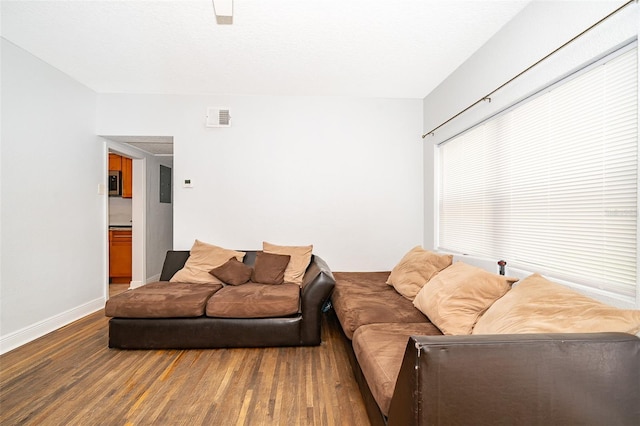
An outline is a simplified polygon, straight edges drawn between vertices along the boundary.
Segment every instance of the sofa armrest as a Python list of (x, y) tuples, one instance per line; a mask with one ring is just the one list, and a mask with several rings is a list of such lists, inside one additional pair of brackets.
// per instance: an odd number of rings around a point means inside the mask
[(413, 336), (409, 339), (391, 403), (388, 420), (388, 426), (399, 425), (469, 424), (479, 425), (522, 424), (563, 424), (624, 425), (637, 424), (640, 414), (640, 338), (624, 333), (590, 333), (586, 334), (544, 334), (453, 336)]
[(310, 264), (305, 273), (303, 280), (301, 292), (301, 310), (302, 314), (301, 335), (302, 344), (309, 345), (318, 345), (321, 341), (321, 322), (322, 308), (324, 304), (329, 298), (335, 285), (335, 280), (326, 262), (318, 256), (313, 255)]

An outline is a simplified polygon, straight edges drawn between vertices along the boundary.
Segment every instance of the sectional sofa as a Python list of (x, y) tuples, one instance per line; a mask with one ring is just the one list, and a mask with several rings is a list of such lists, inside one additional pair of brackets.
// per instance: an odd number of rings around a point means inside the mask
[(333, 306), (330, 317), (341, 331), (372, 425), (561, 425), (637, 425), (640, 418), (640, 337), (640, 311), (617, 309), (588, 298), (536, 274), (520, 280), (499, 274), (496, 262), (475, 264), (470, 258), (433, 253), (418, 247), (410, 250), (390, 272), (331, 272), (324, 261), (311, 253), (311, 247), (288, 248), (265, 244), (262, 251), (235, 252), (213, 246), (218, 258), (211, 263), (210, 246), (196, 241), (191, 251), (168, 251), (160, 281), (112, 297), (104, 308), (109, 320), (109, 347), (127, 349), (208, 348), (319, 345), (321, 316), (328, 306)]
[(459, 261), (468, 258), (437, 255), (416, 247), (405, 256), (391, 272), (334, 272), (336, 283), (331, 299), (336, 319), (343, 332), (352, 367), (373, 425), (574, 425), (637, 425), (640, 420), (640, 339), (633, 334), (640, 332), (640, 311), (617, 309), (590, 299), (535, 274), (520, 281), (497, 274), (498, 265), (485, 269)]

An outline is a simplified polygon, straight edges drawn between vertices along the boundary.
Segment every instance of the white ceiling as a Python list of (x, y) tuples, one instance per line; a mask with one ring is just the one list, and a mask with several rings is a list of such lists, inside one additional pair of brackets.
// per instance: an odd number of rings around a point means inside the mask
[(132, 0), (108, 1), (89, 0), (27, 1), (1, 0), (1, 33), (3, 37), (30, 52), (99, 93), (306, 95), (322, 95), (409, 98), (423, 98), (527, 4), (529, 0), (472, 1), (450, 0), (234, 0), (232, 25), (217, 25), (211, 0), (176, 1)]

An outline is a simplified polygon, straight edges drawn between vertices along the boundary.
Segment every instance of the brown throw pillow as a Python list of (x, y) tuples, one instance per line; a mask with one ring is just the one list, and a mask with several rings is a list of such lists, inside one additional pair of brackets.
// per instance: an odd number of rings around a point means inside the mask
[(235, 285), (244, 284), (250, 280), (252, 273), (252, 268), (239, 261), (234, 257), (229, 260), (224, 264), (211, 270), (210, 273), (211, 274), (226, 284)]
[(220, 280), (208, 273), (214, 268), (221, 266), (233, 257), (241, 261), (243, 260), (245, 253), (233, 250), (227, 249), (221, 247), (195, 240), (195, 241), (190, 251), (190, 255), (183, 268), (176, 272), (170, 280), (172, 282), (197, 283), (214, 283), (221, 284)]
[(251, 278), (252, 282), (267, 284), (281, 284), (284, 282), (285, 272), (291, 258), (291, 255), (286, 255), (267, 253), (261, 251), (257, 253), (252, 275)]

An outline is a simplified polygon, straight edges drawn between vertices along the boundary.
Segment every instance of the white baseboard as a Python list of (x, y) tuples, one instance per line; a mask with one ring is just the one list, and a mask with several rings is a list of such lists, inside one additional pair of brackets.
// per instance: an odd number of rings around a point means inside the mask
[(143, 286), (141, 285), (145, 285), (140, 281), (132, 281), (131, 280), (129, 289), (133, 289)]
[(24, 328), (0, 337), (0, 354), (3, 354), (71, 323), (83, 317), (103, 309), (105, 305), (105, 298), (101, 297), (44, 320), (38, 322)]
[(161, 274), (158, 274), (147, 278), (144, 283), (141, 281), (132, 281), (131, 280), (129, 289), (134, 289), (150, 283), (159, 281), (160, 275)]

